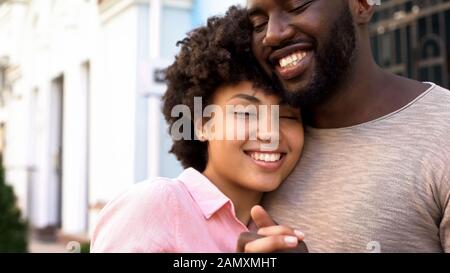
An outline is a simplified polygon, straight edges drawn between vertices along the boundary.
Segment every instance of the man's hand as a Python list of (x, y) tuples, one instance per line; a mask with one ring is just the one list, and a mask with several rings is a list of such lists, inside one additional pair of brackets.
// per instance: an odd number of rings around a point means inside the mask
[(308, 252), (307, 248), (303, 241), (304, 237), (303, 233), (286, 226), (278, 225), (274, 222), (268, 213), (260, 206), (254, 206), (251, 211), (251, 216), (258, 229), (257, 233), (246, 232), (241, 234), (238, 243), (237, 252), (254, 253), (288, 252), (301, 253)]

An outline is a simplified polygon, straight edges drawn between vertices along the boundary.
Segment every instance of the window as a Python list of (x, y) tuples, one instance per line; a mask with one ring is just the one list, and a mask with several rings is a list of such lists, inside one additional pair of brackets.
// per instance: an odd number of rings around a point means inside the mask
[[(177, 41), (181, 40), (185, 37), (187, 32), (191, 30), (192, 26), (191, 10), (182, 6), (178, 7), (173, 5), (163, 5), (161, 20), (161, 38), (160, 45), (162, 58), (172, 60), (179, 50), (179, 49), (176, 45)], [(159, 145), (158, 175), (165, 177), (176, 177), (182, 170), (181, 164), (177, 160), (174, 155), (169, 153), (169, 151), (172, 145), (172, 139), (168, 132), (168, 126), (160, 110), (158, 113), (159, 119), (159, 136), (158, 136), (160, 147)]]
[(5, 69), (1, 67), (0, 68), (0, 90), (2, 93), (5, 88)]

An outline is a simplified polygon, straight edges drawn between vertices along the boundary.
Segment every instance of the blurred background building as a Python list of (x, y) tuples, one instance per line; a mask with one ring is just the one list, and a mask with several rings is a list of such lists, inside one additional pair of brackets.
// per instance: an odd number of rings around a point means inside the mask
[(244, 0), (11, 0), (0, 0), (0, 150), (4, 157), (7, 181), (14, 186), (22, 210), (32, 227), (34, 236), (43, 239), (51, 239), (57, 236), (83, 241), (89, 239), (100, 210), (109, 200), (133, 184), (157, 176), (175, 177), (181, 170), (179, 163), (168, 153), (171, 143), (160, 109), (160, 99), (164, 90), (160, 70), (172, 61), (177, 51), (176, 42), (182, 39), (189, 30), (203, 23), (211, 15), (223, 13), (230, 5), (238, 3), (245, 4)]
[[(161, 97), (164, 91), (164, 84), (161, 80), (161, 70), (172, 61), (177, 51), (175, 43), (194, 27), (204, 23), (208, 16), (222, 13), (232, 4), (245, 4), (245, 0), (0, 0), (0, 151), (4, 159), (7, 181), (14, 186), (22, 210), (31, 225), (35, 237), (43, 239), (66, 238), (80, 241), (89, 240), (100, 210), (112, 198), (135, 183), (158, 176), (175, 177), (181, 170), (179, 163), (168, 153), (171, 143), (160, 109)], [(450, 0), (384, 0), (378, 8), (371, 26), (372, 44), (376, 61), (383, 67), (391, 72), (424, 81), (432, 81), (449, 88)]]
[(450, 84), (449, 70), (450, 56), (450, 0), (383, 0), (372, 21), (371, 31), (373, 52), (377, 63), (386, 69), (396, 74), (405, 76), (422, 81), (431, 81), (448, 88)]

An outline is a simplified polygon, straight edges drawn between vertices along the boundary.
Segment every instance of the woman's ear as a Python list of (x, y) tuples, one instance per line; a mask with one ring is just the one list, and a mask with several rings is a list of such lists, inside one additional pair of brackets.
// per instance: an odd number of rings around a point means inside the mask
[(207, 141), (207, 137), (204, 131), (203, 122), (202, 118), (198, 118), (198, 119), (194, 121), (194, 128), (195, 132), (196, 140), (203, 142)]
[(354, 17), (355, 23), (359, 25), (360, 24), (368, 24), (370, 21), (373, 15), (375, 10), (375, 6), (377, 5), (378, 1), (376, 0), (349, 0), (349, 6)]

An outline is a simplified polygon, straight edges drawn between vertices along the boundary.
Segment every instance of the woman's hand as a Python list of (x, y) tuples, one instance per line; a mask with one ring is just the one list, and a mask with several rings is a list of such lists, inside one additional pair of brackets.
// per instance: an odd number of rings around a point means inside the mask
[[(307, 252), (307, 249), (303, 242), (304, 236), (302, 232), (283, 225), (278, 225), (273, 221), (268, 213), (260, 206), (256, 206), (252, 208), (251, 213), (252, 218), (258, 229), (257, 233), (242, 233), (238, 242), (238, 252), (253, 253), (289, 252)], [(299, 248), (300, 244), (302, 248)]]

